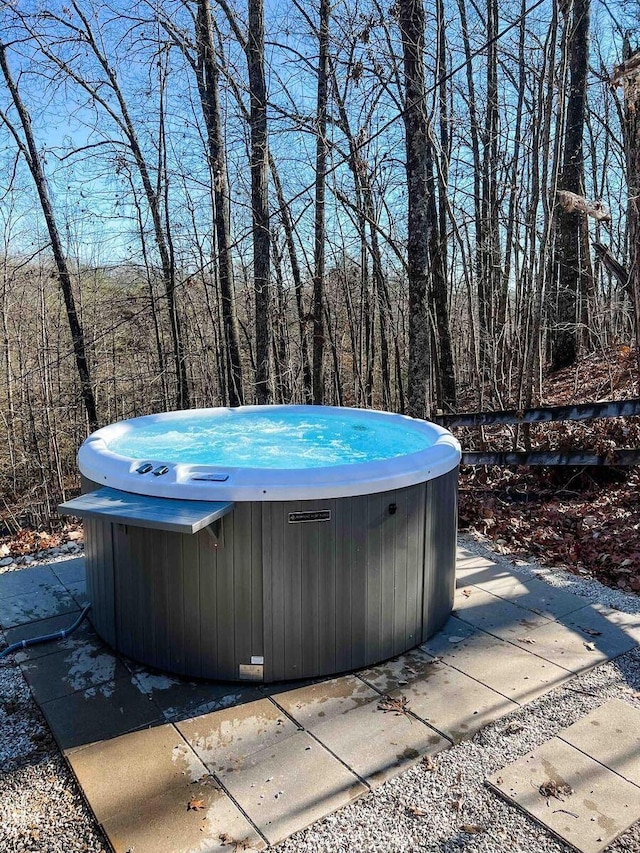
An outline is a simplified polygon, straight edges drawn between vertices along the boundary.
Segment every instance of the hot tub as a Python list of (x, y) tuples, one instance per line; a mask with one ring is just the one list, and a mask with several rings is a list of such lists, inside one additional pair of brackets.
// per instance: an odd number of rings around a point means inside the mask
[(60, 507), (62, 512), (84, 515), (88, 590), (95, 628), (104, 639), (121, 652), (145, 664), (187, 676), (231, 680), (273, 681), (332, 674), (377, 663), (420, 644), (441, 627), (451, 611), (454, 589), (459, 444), (449, 432), (433, 424), (386, 412), (314, 406), (264, 406), (172, 412), (132, 419), (99, 429), (84, 442), (78, 456), (85, 495)]

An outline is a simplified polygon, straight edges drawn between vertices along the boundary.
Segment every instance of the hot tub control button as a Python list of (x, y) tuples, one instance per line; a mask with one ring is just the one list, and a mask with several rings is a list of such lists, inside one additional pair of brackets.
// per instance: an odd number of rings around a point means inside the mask
[(141, 474), (145, 474), (149, 472), (153, 469), (153, 465), (150, 463), (144, 463), (136, 469), (136, 473)]
[(169, 469), (166, 465), (162, 465), (153, 470), (153, 474), (154, 476), (158, 476), (166, 474), (169, 470)]

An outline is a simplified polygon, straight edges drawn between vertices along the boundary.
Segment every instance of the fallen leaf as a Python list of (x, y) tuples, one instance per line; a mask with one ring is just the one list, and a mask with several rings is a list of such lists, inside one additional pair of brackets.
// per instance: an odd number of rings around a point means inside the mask
[(463, 591), (462, 589), (462, 593), (467, 599), (472, 593), (473, 592), (469, 589), (464, 589)]
[(536, 644), (536, 640), (532, 638), (528, 637), (520, 637), (522, 638), (517, 638), (517, 641), (521, 643), (528, 644)]
[(236, 840), (234, 839), (226, 833), (222, 833), (218, 836), (222, 846), (232, 846), (234, 851), (252, 849), (252, 842), (249, 836), (248, 836), (241, 840)]
[(407, 714), (409, 710), (408, 701), (407, 697), (393, 698), (387, 695), (382, 697), (378, 704), (378, 710), (381, 710), (386, 713), (389, 712), (394, 712), (396, 715)]
[(428, 772), (434, 772), (437, 768), (437, 763), (433, 761), (430, 755), (425, 755), (421, 763)]
[(408, 812), (412, 815), (420, 817), (426, 816), (430, 813), (428, 811), (419, 807), (410, 804), (406, 804), (405, 806)]
[(204, 800), (193, 797), (188, 803), (187, 810), (198, 810), (206, 808)]
[(583, 644), (586, 649), (590, 651), (594, 651), (595, 649), (595, 644), (592, 642), (586, 642)]
[(461, 831), (471, 834), (478, 834), (486, 832), (486, 828), (480, 825), (474, 824), (464, 824), (460, 827)]
[(540, 785), (539, 789), (539, 793), (548, 799), (552, 797), (562, 801), (564, 796), (569, 796), (574, 793), (572, 787), (564, 782), (558, 782), (554, 780), (550, 780)]
[(448, 638), (449, 643), (456, 644), (462, 642), (466, 638), (462, 636), (452, 635)]
[(522, 724), (516, 721), (510, 721), (501, 732), (502, 734), (511, 735), (521, 732), (524, 728)]
[(595, 629), (587, 627), (581, 627), (581, 630), (585, 633), (591, 636), (599, 636), (603, 633)]

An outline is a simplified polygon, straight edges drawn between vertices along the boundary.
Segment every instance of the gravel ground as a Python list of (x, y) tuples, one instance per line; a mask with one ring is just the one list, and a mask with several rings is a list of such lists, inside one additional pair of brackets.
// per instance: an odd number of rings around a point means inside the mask
[[(349, 806), (298, 833), (279, 846), (282, 853), (308, 853), (424, 851), (428, 853), (504, 853), (568, 853), (569, 848), (485, 787), (484, 778), (519, 758), (610, 698), (619, 698), (640, 709), (640, 650), (634, 650), (577, 678), (487, 728), (471, 739), (438, 755), (431, 770), (421, 763)], [(109, 848), (57, 748), (16, 664), (6, 660), (0, 663), (0, 853), (98, 853)], [(627, 612), (640, 612), (640, 599), (562, 571), (545, 569), (518, 560), (517, 570)], [(610, 851), (640, 853), (640, 821), (609, 847)], [(464, 537), (460, 543), (470, 551), (514, 567), (513, 560), (492, 550), (485, 542)], [(522, 729), (511, 735), (505, 729), (511, 719), (521, 723)], [(460, 827), (473, 824), (485, 830), (477, 834), (465, 833)]]

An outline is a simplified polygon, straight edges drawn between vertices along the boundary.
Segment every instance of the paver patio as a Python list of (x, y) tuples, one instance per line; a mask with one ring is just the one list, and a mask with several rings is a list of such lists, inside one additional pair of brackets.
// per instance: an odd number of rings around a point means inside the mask
[[(640, 642), (640, 618), (607, 609), (459, 549), (456, 609), (443, 630), (418, 649), (365, 670), (334, 678), (294, 684), (266, 685), (195, 682), (153, 672), (111, 652), (85, 622), (70, 639), (17, 652), (25, 677), (104, 832), (117, 853), (229, 849), (230, 839), (256, 849), (277, 842), (367, 792), (428, 754), (437, 753), (589, 668), (629, 650)], [(0, 624), (9, 643), (69, 626), (85, 601), (83, 558), (74, 559), (0, 575)], [(557, 755), (573, 750), (598, 781), (592, 796), (627, 804), (610, 819), (616, 832), (640, 817), (638, 739), (627, 732), (618, 753), (611, 750), (606, 738), (592, 736), (602, 719), (569, 728)], [(397, 713), (379, 706), (383, 695), (398, 701)], [(564, 837), (577, 846), (581, 836), (570, 826)], [(598, 836), (585, 835), (585, 850), (595, 850)], [(563, 823), (549, 827), (562, 836)]]
[(611, 700), (527, 755), (492, 776), (487, 782), (501, 795), (514, 803), (565, 841), (584, 853), (599, 853), (621, 833), (637, 820), (640, 813), (640, 711), (616, 700)]

